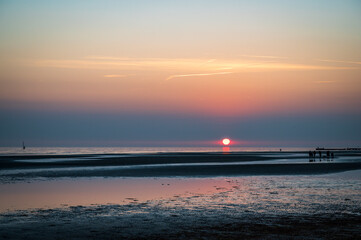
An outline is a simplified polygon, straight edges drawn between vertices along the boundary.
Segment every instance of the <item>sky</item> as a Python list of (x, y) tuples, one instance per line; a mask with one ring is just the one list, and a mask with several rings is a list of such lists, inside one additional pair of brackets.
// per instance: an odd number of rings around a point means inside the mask
[(252, 1), (232, 0), (217, 1), (209, 0), (175, 1), (171, 0), (95, 1), (40, 1), (0, 0), (0, 146), (20, 146), (23, 140), (31, 146), (212, 146), (225, 137), (230, 138), (234, 146), (314, 147), (319, 146), (361, 147), (361, 2), (356, 0), (315, 0), (296, 1), (256, 0)]

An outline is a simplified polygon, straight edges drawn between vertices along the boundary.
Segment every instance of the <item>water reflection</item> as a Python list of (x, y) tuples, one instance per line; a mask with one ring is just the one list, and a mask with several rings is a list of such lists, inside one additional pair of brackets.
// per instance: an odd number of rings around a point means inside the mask
[(228, 147), (224, 146), (222, 150), (223, 154), (228, 154), (230, 151), (230, 147)]
[(36, 208), (56, 208), (64, 206), (69, 206), (99, 204), (126, 204), (130, 202), (142, 202), (150, 200), (168, 198), (177, 195), (184, 195), (196, 192), (199, 194), (210, 194), (219, 191), (212, 186), (226, 187), (227, 183), (221, 179), (188, 179), (166, 178), (156, 179), (158, 178), (80, 178), (78, 179), (65, 179), (46, 181), (36, 181), (27, 183), (25, 182), (9, 184), (0, 184), (1, 201), (0, 202), (0, 211)]
[[(322, 209), (333, 211), (335, 206), (342, 205), (343, 209), (349, 211), (361, 205), (361, 199), (360, 195), (361, 189), (361, 170), (351, 172), (319, 176), (266, 176), (214, 178), (89, 178), (63, 179), (47, 181), (37, 181), (26, 183), (0, 184), (1, 199), (0, 204), (0, 212), (16, 210), (38, 208), (57, 208), (73, 206), (115, 205), (154, 206), (160, 206), (172, 209), (191, 209), (205, 210), (216, 209), (259, 212), (295, 212), (312, 211), (322, 205)], [(133, 210), (140, 210), (136, 206)]]

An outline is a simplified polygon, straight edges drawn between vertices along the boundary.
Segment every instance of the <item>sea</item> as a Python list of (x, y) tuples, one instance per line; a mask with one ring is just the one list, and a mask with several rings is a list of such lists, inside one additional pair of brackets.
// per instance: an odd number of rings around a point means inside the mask
[(26, 147), (26, 149), (22, 149), (21, 147), (0, 147), (0, 155), (30, 155), (34, 154), (39, 155), (51, 155), (86, 154), (127, 154), (150, 153), (189, 152), (225, 152), (223, 151), (232, 152), (276, 152), (285, 151), (294, 152), (314, 150), (314, 148), (300, 147), (240, 147), (236, 146), (224, 147), (220, 146), (218, 147)]

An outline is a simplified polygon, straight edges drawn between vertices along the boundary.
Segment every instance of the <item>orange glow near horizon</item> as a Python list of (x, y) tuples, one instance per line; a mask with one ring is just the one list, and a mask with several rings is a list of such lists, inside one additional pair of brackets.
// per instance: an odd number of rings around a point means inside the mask
[[(319, 9), (311, 3), (298, 3), (311, 10), (306, 20), (302, 11), (295, 11), (294, 4), (282, 4), (283, 8), (253, 7), (261, 3), (234, 4), (226, 1), (215, 3), (213, 11), (209, 8), (213, 4), (185, 4), (181, 1), (158, 4), (130, 4), (126, 1), (119, 1), (122, 7), (98, 3), (89, 5), (89, 11), (84, 12), (81, 4), (71, 4), (73, 11), (65, 11), (64, 6), (59, 5), (59, 11), (50, 18), (44, 18), (44, 13), (54, 11), (54, 6), (45, 2), (34, 3), (33, 9), (21, 2), (9, 1), (3, 5), (10, 8), (3, 11), (1, 29), (0, 54), (0, 103), (6, 106), (17, 105), (27, 109), (40, 107), (46, 111), (55, 109), (120, 112), (155, 112), (165, 114), (195, 114), (220, 117), (288, 113), (293, 112), (297, 113), (346, 110), (352, 112), (358, 111), (361, 99), (361, 51), (359, 47), (360, 32), (358, 22), (360, 15), (350, 2), (340, 4), (346, 17), (341, 18), (340, 11), (329, 4)], [(183, 9), (193, 9), (185, 19)], [(257, 25), (261, 19), (268, 19), (261, 28)], [(41, 25), (45, 20), (53, 24)], [(105, 13), (104, 18), (94, 17)], [(29, 26), (34, 26), (34, 32), (29, 30)], [(290, 21), (283, 21), (287, 14)], [(174, 16), (169, 19), (169, 10)]]
[[(135, 72), (130, 69), (124, 74), (118, 71), (110, 72), (102, 70), (63, 69), (38, 67), (11, 73), (12, 80), (3, 80), (0, 96), (1, 101), (11, 103), (22, 103), (34, 106), (42, 105), (42, 109), (78, 109), (94, 111), (100, 110), (122, 112), (148, 112), (204, 114), (215, 116), (243, 116), (266, 113), (272, 113), (289, 112), (297, 109), (297, 112), (315, 112), (339, 109), (351, 111), (359, 107), (361, 86), (358, 82), (359, 70), (306, 71), (301, 74), (297, 71), (285, 71), (281, 69), (274, 71), (237, 72), (226, 74), (210, 74), (215, 71), (202, 71), (205, 75), (176, 75), (177, 73), (198, 72), (186, 68), (181, 71), (171, 71), (165, 68), (152, 71), (139, 71)], [(172, 79), (166, 80), (171, 75)]]

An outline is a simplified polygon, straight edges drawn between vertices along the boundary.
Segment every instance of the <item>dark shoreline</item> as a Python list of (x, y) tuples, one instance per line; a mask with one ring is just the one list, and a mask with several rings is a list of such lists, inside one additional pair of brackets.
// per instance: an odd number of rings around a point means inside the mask
[(206, 177), (229, 176), (242, 176), (265, 175), (305, 175), (326, 174), (361, 169), (361, 163), (350, 163), (334, 163), (312, 164), (265, 164), (243, 165), (213, 165), (181, 166), (158, 166), (135, 168), (119, 168), (105, 169), (101, 168), (97, 169), (80, 169), (64, 170), (60, 168), (53, 171), (52, 170), (44, 169), (44, 171), (35, 171), (3, 174), (3, 177), (20, 178), (32, 178), (43, 177), (47, 178), (66, 177)]
[[(0, 169), (23, 168), (61, 167), (77, 167), (100, 166), (115, 166), (136, 165), (159, 164), (186, 163), (199, 163), (226, 162), (253, 161), (277, 160), (280, 157), (269, 155), (271, 156), (264, 156), (260, 153), (206, 153), (165, 153), (143, 154), (87, 154), (65, 155), (20, 155), (0, 156)], [(42, 160), (45, 159), (60, 159), (59, 161), (53, 162), (36, 162), (36, 160)], [(23, 161), (19, 163), (19, 160), (35, 160), (30, 162)], [(74, 159), (69, 162), (65, 159)]]
[[(222, 163), (226, 163), (248, 161), (263, 161), (281, 159), (285, 158), (290, 159), (303, 159), (308, 158), (308, 152), (304, 151), (305, 152), (179, 152), (163, 153), (116, 154), (64, 154), (54, 155), (50, 154), (42, 155), (0, 155), (0, 169), (22, 168), (63, 167), (77, 167), (100, 166), (116, 166), (135, 165), (158, 164), (187, 163), (213, 163), (217, 162)], [(357, 151), (340, 151), (335, 153), (336, 158), (345, 156), (360, 157), (361, 161), (361, 152)], [(59, 161), (49, 162), (35, 161), (38, 160), (43, 160), (46, 159), (54, 159)], [(316, 161), (321, 158), (315, 157)], [(320, 160), (326, 160), (328, 159), (322, 158)], [(34, 160), (28, 162), (26, 160)], [(71, 161), (66, 160), (71, 158)], [(299, 154), (295, 156), (294, 154)]]
[[(325, 158), (315, 158), (311, 163), (307, 157), (307, 152), (242, 152), (220, 153), (192, 153), (167, 153), (145, 154), (92, 154), (70, 155), (32, 155), (0, 156), (0, 169), (5, 171), (1, 174), (1, 178), (29, 178), (46, 177), (50, 178), (61, 177), (205, 177), (228, 176), (273, 175), (308, 175), (334, 173), (345, 171), (361, 169), (361, 153), (357, 152), (337, 152), (335, 159)], [(347, 157), (355, 157), (357, 161), (337, 161), (338, 158)], [(273, 160), (285, 159), (290, 160), (283, 163), (277, 162), (271, 162)], [(300, 160), (296, 164), (289, 161)], [(56, 160), (46, 162), (47, 159)], [(247, 165), (242, 163), (247, 161)]]
[(211, 214), (203, 214), (198, 211), (187, 211), (156, 209), (150, 208), (143, 212), (136, 214), (127, 213), (109, 216), (104, 216), (98, 213), (116, 212), (127, 211), (131, 209), (139, 211), (140, 207), (130, 206), (128, 209), (122, 206), (109, 206), (85, 207), (79, 206), (69, 210), (53, 209), (40, 211), (32, 213), (25, 211), (13, 214), (12, 216), (0, 215), (4, 218), (12, 218), (12, 222), (0, 231), (0, 236), (4, 239), (125, 239), (234, 239), (354, 239), (360, 239), (360, 226), (361, 216), (339, 212), (324, 214), (317, 213), (276, 215), (255, 213), (240, 213), (234, 214), (215, 211)]

